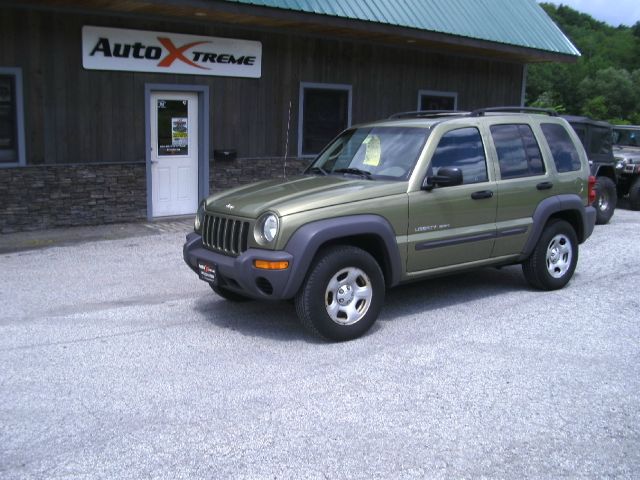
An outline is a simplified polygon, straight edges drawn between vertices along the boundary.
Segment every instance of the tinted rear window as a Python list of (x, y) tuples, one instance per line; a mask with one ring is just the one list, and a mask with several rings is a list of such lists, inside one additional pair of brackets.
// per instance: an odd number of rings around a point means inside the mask
[(591, 136), (589, 149), (589, 153), (606, 155), (611, 151), (612, 141), (612, 133), (611, 129), (602, 127), (594, 127), (591, 131)]
[(544, 174), (545, 170), (538, 144), (529, 125), (517, 124), (494, 125), (490, 127), (491, 132), (498, 156), (501, 175), (502, 179), (540, 175)]
[(552, 153), (556, 169), (560, 173), (573, 171), (577, 171), (581, 169), (581, 164), (579, 155), (567, 131), (562, 125), (553, 123), (542, 123), (541, 128)]

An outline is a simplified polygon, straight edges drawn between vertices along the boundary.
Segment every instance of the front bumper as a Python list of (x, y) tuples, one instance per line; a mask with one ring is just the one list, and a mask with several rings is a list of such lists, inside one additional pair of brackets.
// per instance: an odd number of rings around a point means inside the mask
[[(183, 257), (185, 262), (194, 272), (199, 273), (198, 262), (204, 262), (217, 267), (218, 286), (251, 298), (279, 300), (292, 297), (290, 286), (293, 268), (295, 268), (293, 256), (285, 251), (274, 251), (258, 249), (249, 249), (237, 257), (227, 256), (204, 248), (201, 235), (195, 232), (187, 235), (183, 250)], [(254, 266), (254, 260), (281, 261), (289, 261), (289, 268), (285, 270), (267, 270), (259, 269)]]

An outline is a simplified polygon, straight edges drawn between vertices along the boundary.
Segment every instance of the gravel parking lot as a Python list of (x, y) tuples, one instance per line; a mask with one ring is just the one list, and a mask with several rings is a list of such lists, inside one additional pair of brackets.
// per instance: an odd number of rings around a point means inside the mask
[(609, 225), (597, 227), (591, 239), (581, 247), (577, 273), (566, 289), (545, 294), (528, 288), (518, 267), (492, 269), (401, 287), (391, 291), (379, 321), (366, 337), (340, 345), (315, 341), (302, 330), (289, 303), (230, 303), (218, 298), (184, 264), (180, 255), (184, 234), (171, 232), (4, 254), (0, 260), (0, 478), (116, 478), (508, 478), (640, 478), (640, 213), (619, 209)]

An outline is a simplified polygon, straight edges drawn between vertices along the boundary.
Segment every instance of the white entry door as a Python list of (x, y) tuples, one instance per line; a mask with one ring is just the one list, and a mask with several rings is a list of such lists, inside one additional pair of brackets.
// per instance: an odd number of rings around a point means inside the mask
[(198, 206), (198, 98), (197, 93), (155, 92), (150, 95), (151, 159), (152, 209), (153, 217), (189, 214), (195, 213)]

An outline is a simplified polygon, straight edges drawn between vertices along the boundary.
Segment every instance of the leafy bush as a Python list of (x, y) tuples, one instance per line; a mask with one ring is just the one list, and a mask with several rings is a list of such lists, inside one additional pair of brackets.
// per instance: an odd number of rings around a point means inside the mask
[(542, 7), (580, 50), (583, 55), (574, 63), (554, 63), (531, 65), (528, 71), (527, 92), (527, 105), (557, 109), (568, 114), (587, 115), (593, 118), (612, 121), (617, 123), (624, 122), (640, 123), (640, 21), (632, 27), (622, 26), (615, 28), (566, 6), (543, 3)]

